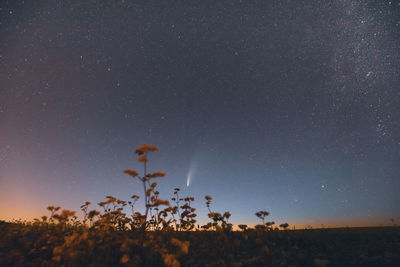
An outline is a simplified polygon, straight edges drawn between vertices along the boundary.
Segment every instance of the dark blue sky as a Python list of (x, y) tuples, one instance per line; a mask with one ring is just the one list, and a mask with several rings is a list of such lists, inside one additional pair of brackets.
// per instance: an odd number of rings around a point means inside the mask
[[(206, 220), (205, 194), (213, 196), (212, 208), (221, 212), (229, 209), (233, 223), (256, 223), (255, 211), (268, 210), (273, 221), (302, 224), (388, 224), (390, 218), (399, 219), (400, 127), (400, 5), (390, 1), (265, 1), (187, 1), (168, 3), (162, 1), (145, 4), (123, 1), (47, 1), (32, 3), (25, 1), (3, 1), (0, 5), (0, 188), (0, 219), (31, 218), (45, 213), (45, 206), (52, 204), (75, 210), (85, 201), (101, 202), (107, 194), (126, 200), (133, 194), (141, 194), (141, 185), (121, 172), (126, 168), (141, 169), (133, 152), (142, 142), (157, 145), (161, 151), (150, 155), (150, 169), (168, 173), (159, 184), (162, 198), (172, 197), (174, 187), (181, 187), (183, 196), (194, 195), (200, 223)], [(191, 176), (190, 188), (185, 186), (189, 172)]]

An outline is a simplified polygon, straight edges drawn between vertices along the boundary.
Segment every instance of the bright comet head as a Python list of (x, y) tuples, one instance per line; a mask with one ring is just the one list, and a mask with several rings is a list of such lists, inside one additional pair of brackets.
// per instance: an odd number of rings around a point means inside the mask
[(187, 177), (187, 187), (189, 187), (190, 183), (190, 176), (191, 178), (190, 173)]

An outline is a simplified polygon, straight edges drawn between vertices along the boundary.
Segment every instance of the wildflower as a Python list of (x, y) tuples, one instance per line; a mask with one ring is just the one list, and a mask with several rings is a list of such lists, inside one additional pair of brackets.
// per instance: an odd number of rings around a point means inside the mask
[(117, 199), (117, 203), (124, 206), (126, 205), (126, 201), (121, 200)]
[(269, 227), (275, 224), (275, 222), (273, 221), (271, 222), (267, 222), (264, 224), (268, 227)]
[(263, 222), (264, 225), (264, 223), (265, 217), (269, 215), (269, 212), (265, 211), (259, 211), (255, 213), (256, 216), (260, 218)]
[(182, 206), (180, 207), (183, 209), (189, 209), (190, 207), (188, 203), (186, 203)]
[(124, 254), (120, 260), (121, 263), (124, 264), (128, 263), (129, 261), (129, 256), (126, 254)]
[(167, 174), (163, 172), (154, 172), (151, 174), (149, 174), (149, 177), (153, 178), (162, 177), (163, 177)]
[(255, 225), (255, 229), (261, 231), (262, 231), (266, 230), (266, 226), (264, 225)]
[(124, 170), (124, 173), (129, 175), (133, 177), (139, 176), (138, 175), (138, 173), (136, 171), (128, 169)]
[(150, 188), (146, 190), (146, 195), (149, 196), (150, 196), (151, 193), (153, 189), (151, 188)]
[(109, 204), (107, 203), (112, 203), (118, 200), (114, 197), (110, 196), (106, 196), (107, 199), (108, 197), (108, 201), (105, 203)]
[(60, 215), (61, 217), (66, 219), (75, 215), (76, 212), (74, 211), (72, 211), (64, 209), (64, 211), (63, 209)]
[(181, 213), (181, 217), (183, 218), (189, 214), (190, 212), (186, 210)]
[(47, 209), (52, 212), (54, 212), (58, 211), (61, 207), (57, 206), (59, 207), (49, 206), (48, 205)]
[(206, 195), (205, 198), (208, 202), (209, 201), (213, 199), (212, 198), (210, 195)]
[(241, 230), (245, 230), (248, 226), (245, 224), (239, 224), (238, 226)]
[(92, 203), (88, 201), (87, 201), (82, 205), (81, 204), (80, 208), (85, 208), (83, 207), (88, 206)]
[(135, 150), (135, 153), (140, 155), (143, 154), (148, 151), (148, 149), (149, 145), (147, 144), (143, 144)]
[[(59, 255), (55, 256), (53, 256), (52, 260), (56, 262), (60, 262), (61, 260), (61, 256)], [(57, 247), (53, 249), (53, 254), (55, 255), (56, 253), (54, 251), (58, 251), (58, 247)]]
[(280, 224), (280, 227), (285, 229), (288, 228), (289, 224), (287, 223), (282, 223), (284, 224)]
[(54, 246), (53, 253), (54, 254), (61, 254), (63, 249), (62, 246), (56, 246), (55, 248)]
[(169, 267), (180, 267), (180, 263), (177, 260), (175, 255), (171, 254), (163, 254), (162, 257), (165, 265)]
[(170, 204), (168, 200), (154, 199), (154, 205), (163, 205), (170, 206)]
[(158, 151), (158, 148), (155, 146), (150, 145), (146, 144), (142, 144), (140, 147), (135, 150), (135, 153), (139, 155), (145, 154), (144, 153), (149, 151), (151, 152)]
[(140, 155), (138, 158), (138, 162), (147, 162), (147, 158), (146, 155)]
[(175, 246), (179, 248), (182, 254), (187, 254), (189, 249), (190, 242), (188, 241), (183, 241), (183, 242), (178, 239), (174, 238), (171, 238), (170, 243), (174, 246)]
[(136, 195), (132, 195), (131, 198), (134, 199), (139, 199), (140, 197)]
[(88, 213), (88, 218), (91, 219), (95, 217), (96, 216), (100, 215), (100, 212), (96, 210), (93, 210)]

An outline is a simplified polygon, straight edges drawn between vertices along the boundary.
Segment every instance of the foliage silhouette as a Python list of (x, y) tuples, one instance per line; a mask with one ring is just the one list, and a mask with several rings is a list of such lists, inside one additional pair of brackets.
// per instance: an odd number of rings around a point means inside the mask
[[(180, 266), (180, 261), (185, 261), (187, 265), (193, 265), (188, 256), (189, 250), (195, 243), (198, 250), (205, 241), (215, 245), (224, 262), (232, 265), (234, 258), (225, 249), (231, 246), (228, 238), (234, 238), (236, 243), (248, 239), (233, 235), (233, 225), (228, 221), (231, 216), (229, 210), (221, 214), (210, 209), (212, 197), (206, 194), (205, 198), (210, 222), (196, 229), (196, 209), (192, 206), (195, 201), (194, 197), (179, 197), (180, 188), (174, 188), (173, 196), (170, 201), (159, 198), (160, 194), (156, 189), (158, 184), (155, 180), (166, 176), (165, 172), (148, 172), (147, 167), (149, 153), (158, 151), (158, 148), (152, 145), (144, 144), (135, 150), (138, 162), (143, 165), (143, 174), (127, 168), (124, 173), (141, 182), (143, 187), (144, 209), (143, 213), (137, 208), (138, 195), (132, 195), (129, 201), (124, 201), (110, 195), (106, 196), (106, 200), (98, 203), (100, 210), (90, 209), (91, 202), (86, 201), (80, 208), (83, 214), (83, 218), (80, 222), (74, 211), (67, 210), (57, 206), (50, 206), (46, 208), (50, 213), (49, 217), (44, 216), (31, 222), (18, 222), (10, 225), (11, 233), (7, 229), (5, 240), (14, 240), (14, 235), (22, 235), (24, 240), (29, 246), (33, 245), (35, 250), (18, 253), (13, 256), (4, 257), (8, 265), (68, 265), (72, 266), (81, 265), (113, 265), (117, 264), (133, 266), (141, 265), (148, 266)], [(263, 222), (263, 229), (272, 224), (268, 222), (264, 226), (264, 218), (270, 214), (265, 211), (255, 213)], [(248, 233), (252, 233), (252, 229), (248, 229), (247, 225), (242, 224), (238, 227)], [(25, 233), (35, 237), (30, 241), (25, 237)], [(1, 246), (6, 247), (0, 240), (0, 254), (3, 250)], [(203, 233), (200, 237), (194, 233)], [(202, 229), (208, 231), (198, 231)], [(207, 233), (218, 235), (208, 235)]]

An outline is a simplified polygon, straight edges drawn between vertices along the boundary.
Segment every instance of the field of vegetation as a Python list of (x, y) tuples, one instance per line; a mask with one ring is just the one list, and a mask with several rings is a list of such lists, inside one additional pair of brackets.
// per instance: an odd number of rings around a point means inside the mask
[(212, 196), (205, 195), (205, 204), (208, 209), (209, 222), (201, 226), (196, 223), (196, 209), (192, 207), (194, 201), (194, 197), (179, 197), (180, 189), (176, 187), (170, 200), (160, 199), (155, 180), (164, 177), (166, 173), (158, 172), (148, 173), (146, 167), (148, 153), (158, 151), (157, 147), (145, 144), (135, 150), (139, 162), (143, 163), (143, 175), (139, 175), (137, 171), (126, 169), (125, 173), (135, 179), (139, 179), (143, 185), (144, 208), (141, 212), (135, 205), (140, 196), (133, 195), (129, 201), (124, 201), (108, 195), (105, 201), (98, 203), (99, 210), (90, 209), (91, 203), (87, 202), (82, 205), (83, 219), (79, 221), (75, 211), (66, 210), (53, 206), (48, 207), (49, 214), (31, 222), (16, 221), (11, 223), (0, 221), (0, 266), (231, 266), (400, 266), (400, 227), (287, 230), (289, 223), (282, 223), (277, 227), (274, 221), (265, 221), (269, 213), (265, 211), (255, 212), (261, 223), (252, 229), (243, 224), (237, 226), (241, 231), (234, 231), (229, 219), (231, 215), (228, 211), (221, 213), (212, 210)]
[(399, 227), (298, 230), (274, 231), (249, 229), (244, 231), (147, 231), (143, 237), (140, 232), (99, 229), (38, 222), (32, 223), (0, 223), (0, 266), (57, 266), (61, 265), (70, 266), (400, 266), (400, 231)]

